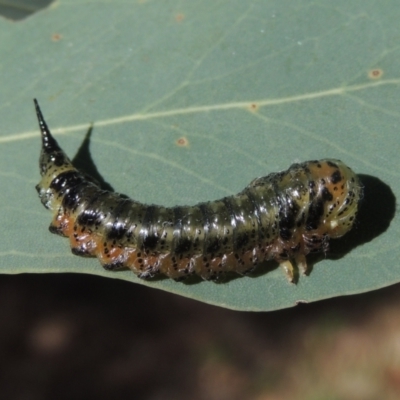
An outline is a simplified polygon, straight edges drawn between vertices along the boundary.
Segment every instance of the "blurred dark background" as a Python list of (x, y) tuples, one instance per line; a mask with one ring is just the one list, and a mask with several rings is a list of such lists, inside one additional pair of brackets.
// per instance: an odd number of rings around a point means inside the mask
[(121, 281), (77, 274), (35, 275), (0, 276), (0, 392), (3, 399), (125, 399), (129, 398), (158, 400), (165, 399), (223, 400), (248, 399), (395, 399), (400, 391), (400, 300), (399, 285), (360, 295), (337, 298), (268, 313), (248, 313), (232, 311), (208, 305), (154, 289)]

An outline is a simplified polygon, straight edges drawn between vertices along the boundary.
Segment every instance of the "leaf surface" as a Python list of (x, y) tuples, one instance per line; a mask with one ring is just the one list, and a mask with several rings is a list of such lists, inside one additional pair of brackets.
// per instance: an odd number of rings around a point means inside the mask
[[(61, 0), (19, 22), (0, 18), (0, 183), (0, 225), (2, 229), (0, 247), (0, 272), (8, 273), (82, 272), (140, 283), (227, 308), (257, 311), (273, 310), (330, 297), (373, 290), (400, 281), (399, 248), (399, 220), (394, 218), (400, 171), (399, 143), (400, 57), (399, 35), (400, 3), (368, 1), (281, 1), (199, 0), (184, 2), (174, 0), (156, 1), (91, 1)], [(174, 206), (212, 200), (241, 191), (253, 178), (288, 168), (293, 162), (330, 157), (341, 159), (362, 175), (366, 191), (359, 223), (348, 236), (332, 244), (332, 251), (315, 265), (310, 277), (301, 277), (297, 285), (289, 284), (279, 269), (222, 283), (204, 282), (193, 284), (178, 283), (171, 280), (142, 281), (129, 272), (105, 272), (95, 259), (84, 259), (71, 255), (67, 241), (47, 232), (52, 215), (41, 206), (34, 188), (39, 181), (38, 160), (40, 141), (32, 101), (33, 96), (38, 98), (50, 128), (65, 151), (73, 158), (82, 143), (90, 124), (94, 124), (89, 151), (101, 176), (116, 190), (143, 202)]]

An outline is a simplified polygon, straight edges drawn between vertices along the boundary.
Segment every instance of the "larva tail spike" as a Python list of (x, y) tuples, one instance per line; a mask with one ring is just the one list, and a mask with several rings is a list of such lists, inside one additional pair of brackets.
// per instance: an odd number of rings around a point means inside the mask
[(43, 151), (47, 153), (53, 153), (58, 151), (62, 151), (57, 142), (52, 135), (45, 121), (41, 111), (40, 107), (36, 98), (35, 97), (34, 103), (40, 130), (41, 130), (42, 140)]
[(40, 172), (43, 177), (50, 171), (51, 172), (54, 168), (58, 169), (62, 166), (64, 170), (68, 169), (70, 170), (75, 169), (72, 164), (68, 157), (60, 147), (57, 142), (54, 138), (49, 129), (44, 119), (38, 103), (36, 99), (34, 99), (34, 103), (41, 133), (42, 137), (42, 147), (40, 156), (39, 161)]

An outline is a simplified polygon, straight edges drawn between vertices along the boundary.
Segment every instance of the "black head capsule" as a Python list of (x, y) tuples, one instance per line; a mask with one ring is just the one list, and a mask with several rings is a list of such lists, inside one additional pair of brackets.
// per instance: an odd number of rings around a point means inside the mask
[(60, 167), (64, 165), (66, 166), (71, 164), (70, 160), (64, 152), (59, 146), (57, 142), (52, 135), (44, 119), (40, 108), (38, 103), (36, 99), (34, 99), (35, 108), (42, 137), (42, 145), (41, 154), (39, 160), (40, 173), (43, 176), (48, 172), (51, 167)]

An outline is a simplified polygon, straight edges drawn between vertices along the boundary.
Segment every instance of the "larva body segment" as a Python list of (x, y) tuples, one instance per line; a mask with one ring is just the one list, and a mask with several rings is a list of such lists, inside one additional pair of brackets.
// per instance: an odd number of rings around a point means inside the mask
[(329, 239), (341, 237), (352, 228), (362, 193), (362, 187), (356, 174), (341, 161), (329, 159), (293, 164), (288, 170), (253, 180), (245, 189), (236, 195), (191, 206), (164, 207), (153, 205), (146, 205), (116, 193), (103, 190), (77, 170), (52, 136), (44, 120), (36, 100), (36, 110), (42, 135), (42, 149), (39, 163), (42, 180), (36, 187), (43, 205), (54, 213), (50, 231), (69, 238), (72, 251), (75, 255), (97, 257), (105, 269), (111, 270), (128, 268), (143, 279), (160, 273), (176, 280), (195, 273), (205, 279), (216, 279), (221, 272), (232, 271), (242, 274), (252, 269), (264, 260), (274, 259), (283, 267), (289, 280), (293, 281), (297, 267), (307, 273), (306, 255), (312, 252), (327, 251)]

